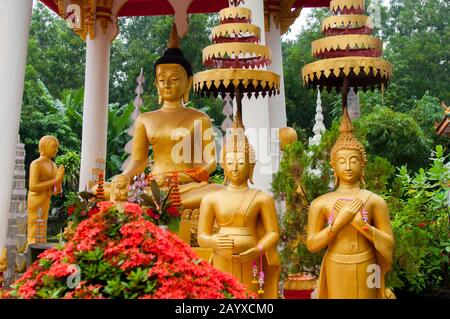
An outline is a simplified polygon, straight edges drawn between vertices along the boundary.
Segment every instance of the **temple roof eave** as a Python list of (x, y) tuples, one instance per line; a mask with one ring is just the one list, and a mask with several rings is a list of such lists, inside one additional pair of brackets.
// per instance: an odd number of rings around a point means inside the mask
[[(126, 4), (121, 9), (118, 14), (119, 17), (134, 16), (174, 15), (174, 11), (168, 0), (128, 0)], [(188, 14), (205, 13), (210, 13), (217, 12), (226, 7), (228, 7), (228, 0), (216, 0), (212, 1), (208, 0), (194, 0), (188, 10)], [(330, 0), (287, 0), (292, 2), (294, 2), (291, 8), (314, 7), (324, 7), (329, 5)], [(58, 12), (58, 0), (39, 0), (56, 13)], [(282, 2), (286, 0), (275, 0), (271, 2)]]

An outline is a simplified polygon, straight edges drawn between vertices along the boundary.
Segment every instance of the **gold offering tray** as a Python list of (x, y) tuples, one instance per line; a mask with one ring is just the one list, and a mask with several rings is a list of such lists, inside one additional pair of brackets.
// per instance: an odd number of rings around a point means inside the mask
[(328, 51), (334, 50), (361, 49), (374, 49), (382, 52), (383, 48), (382, 40), (371, 35), (340, 35), (338, 36), (333, 36), (322, 38), (312, 42), (312, 54), (316, 56), (323, 52)]

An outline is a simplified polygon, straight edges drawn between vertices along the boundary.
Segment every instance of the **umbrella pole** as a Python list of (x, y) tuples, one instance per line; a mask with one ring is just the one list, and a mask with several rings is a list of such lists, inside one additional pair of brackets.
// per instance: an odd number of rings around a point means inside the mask
[(242, 119), (242, 103), (243, 95), (239, 88), (237, 86), (235, 89), (236, 103), (237, 107), (236, 116), (236, 124), (240, 127), (244, 128), (243, 122)]
[(347, 101), (349, 90), (349, 79), (346, 75), (344, 78), (342, 90), (342, 110), (344, 115), (344, 111), (347, 110)]

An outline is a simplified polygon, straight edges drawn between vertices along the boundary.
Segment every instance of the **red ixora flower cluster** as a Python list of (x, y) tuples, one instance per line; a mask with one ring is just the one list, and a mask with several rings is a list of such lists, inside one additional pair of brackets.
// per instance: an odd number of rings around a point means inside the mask
[(62, 249), (52, 248), (41, 254), (38, 259), (15, 284), (8, 297), (15, 298), (110, 298), (167, 298), (171, 299), (192, 298), (212, 299), (217, 298), (250, 298), (255, 296), (247, 292), (246, 287), (235, 280), (231, 275), (220, 272), (198, 257), (196, 253), (178, 237), (160, 228), (149, 221), (138, 204), (126, 203), (119, 207), (109, 202), (102, 202), (97, 205), (98, 212), (79, 224), (73, 237)]

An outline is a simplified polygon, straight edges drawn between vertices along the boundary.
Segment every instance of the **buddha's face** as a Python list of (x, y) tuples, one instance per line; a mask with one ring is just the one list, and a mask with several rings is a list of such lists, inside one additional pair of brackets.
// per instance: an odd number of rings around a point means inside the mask
[(344, 182), (349, 184), (353, 184), (359, 182), (362, 172), (362, 164), (361, 155), (359, 151), (353, 150), (340, 150), (336, 152), (334, 163), (335, 172), (340, 182)]
[(248, 161), (244, 152), (226, 152), (223, 165), (224, 172), (228, 179), (232, 184), (237, 185), (247, 184), (251, 171), (250, 163)]
[(184, 95), (188, 89), (189, 84), (189, 80), (186, 72), (183, 67), (177, 64), (162, 64), (157, 66), (156, 73), (156, 84), (158, 91), (160, 95), (164, 101), (173, 102), (182, 100)]
[(52, 158), (56, 157), (58, 151), (59, 143), (54, 140), (50, 140), (44, 145), (43, 149), (43, 153), (50, 158)]

